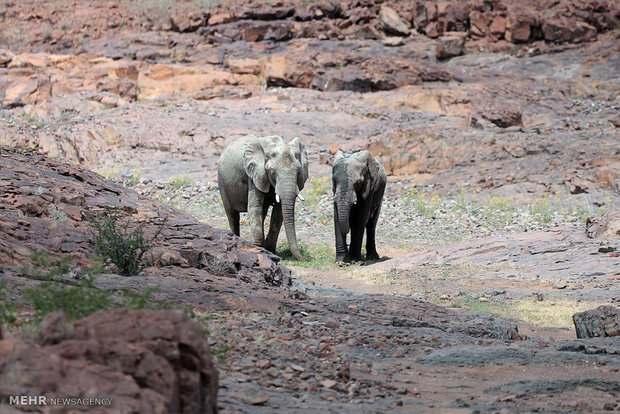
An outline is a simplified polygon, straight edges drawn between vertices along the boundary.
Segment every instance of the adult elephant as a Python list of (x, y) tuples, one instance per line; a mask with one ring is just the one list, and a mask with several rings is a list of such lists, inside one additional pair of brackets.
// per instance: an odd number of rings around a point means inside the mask
[[(387, 179), (385, 169), (372, 155), (369, 151), (364, 150), (353, 154), (348, 154), (338, 151), (335, 156), (332, 173), (334, 200), (334, 219), (336, 246), (336, 262), (342, 262), (361, 261), (361, 253), (363, 234), (366, 229), (366, 260), (378, 260), (379, 256), (376, 249), (375, 231), (379, 216)], [(351, 230), (351, 241), (348, 247), (346, 237)]]
[[(239, 237), (240, 231), (240, 212), (248, 212), (253, 243), (275, 252), (279, 233), (283, 222), (291, 253), (298, 260), (303, 260), (298, 248), (295, 227), (295, 203), (299, 192), (303, 189), (308, 176), (308, 163), (307, 154), (301, 139), (295, 138), (287, 144), (278, 136), (257, 137), (253, 135), (248, 135), (232, 142), (221, 154), (218, 169), (218, 186), (231, 230)], [(264, 233), (264, 222), (270, 206), (273, 206), (268, 234), (266, 239)]]

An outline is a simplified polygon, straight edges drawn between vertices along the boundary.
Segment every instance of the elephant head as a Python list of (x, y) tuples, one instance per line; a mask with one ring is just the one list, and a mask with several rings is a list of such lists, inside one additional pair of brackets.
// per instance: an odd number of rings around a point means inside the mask
[(336, 205), (340, 230), (344, 234), (348, 234), (350, 227), (349, 219), (351, 208), (359, 202), (367, 199), (372, 189), (376, 188), (378, 184), (380, 175), (380, 165), (369, 151), (365, 150), (352, 154), (345, 154), (339, 150), (335, 156), (332, 175), (334, 200)]
[(273, 186), (275, 192), (276, 202), (281, 203), (283, 222), (291, 253), (298, 260), (303, 260), (298, 250), (295, 226), (295, 203), (299, 192), (303, 189), (308, 176), (308, 160), (306, 151), (301, 140), (296, 137), (286, 145), (280, 136), (268, 136), (259, 138), (247, 145), (244, 155), (244, 169), (258, 190), (267, 194)]

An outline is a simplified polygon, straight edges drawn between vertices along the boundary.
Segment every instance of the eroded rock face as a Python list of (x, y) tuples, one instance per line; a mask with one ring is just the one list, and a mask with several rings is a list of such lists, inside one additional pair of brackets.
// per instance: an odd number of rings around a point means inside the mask
[(0, 341), (0, 389), (16, 394), (26, 394), (28, 390), (36, 390), (37, 394), (58, 397), (88, 397), (111, 398), (111, 405), (103, 408), (124, 412), (181, 413), (217, 413), (218, 373), (214, 366), (202, 327), (177, 311), (119, 310), (115, 311), (100, 311), (74, 323), (69, 323), (61, 312), (49, 314), (41, 325), (40, 344), (16, 337)]
[(613, 306), (601, 306), (597, 308), (573, 314), (573, 322), (575, 327), (577, 338), (607, 337), (608, 336), (620, 336), (620, 309)]

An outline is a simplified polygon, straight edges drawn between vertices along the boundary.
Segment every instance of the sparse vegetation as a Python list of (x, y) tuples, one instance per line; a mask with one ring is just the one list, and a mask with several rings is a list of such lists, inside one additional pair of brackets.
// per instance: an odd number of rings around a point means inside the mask
[(169, 182), (169, 184), (174, 190), (178, 190), (192, 185), (193, 181), (191, 177), (187, 176), (188, 177), (182, 176), (172, 178)]
[(574, 326), (572, 319), (572, 314), (595, 308), (606, 303), (590, 302), (578, 302), (562, 299), (552, 299), (541, 301), (529, 300), (525, 299), (517, 302), (512, 305), (514, 314), (517, 320), (525, 321), (538, 326), (549, 327), (556, 327), (573, 328)]
[(55, 223), (67, 220), (67, 216), (65, 212), (57, 207), (56, 205), (53, 205), (49, 207), (48, 212), (50, 216)]
[(136, 309), (172, 309), (172, 304), (156, 301), (151, 298), (152, 293), (157, 289), (149, 288), (142, 293), (137, 293), (128, 289), (122, 289), (119, 297), (115, 297), (113, 292), (97, 289), (91, 279), (81, 281), (77, 286), (69, 286), (56, 282), (44, 282), (40, 286), (27, 288), (23, 292), (24, 296), (32, 306), (34, 313), (33, 317), (36, 323), (40, 322), (48, 313), (59, 310), (64, 311), (71, 320), (76, 320), (87, 316), (99, 310), (105, 310), (121, 308)]
[(70, 266), (71, 260), (71, 256), (61, 256), (63, 257), (54, 256), (45, 251), (39, 250), (30, 254), (20, 267), (21, 272), (25, 275), (31, 278), (41, 280), (51, 280), (56, 276), (68, 274), (71, 270)]
[(62, 110), (60, 113), (60, 120), (65, 122), (70, 120), (78, 114), (78, 112), (73, 110)]
[(452, 304), (452, 307), (484, 313), (494, 317), (512, 319), (513, 313), (511, 307), (506, 302), (494, 301), (482, 301), (478, 298), (466, 294), (463, 298)]
[(586, 310), (596, 308), (604, 303), (582, 302), (577, 302), (561, 299), (556, 299), (540, 301), (529, 299), (524, 299), (517, 301), (502, 301), (490, 299), (483, 301), (471, 295), (467, 295), (460, 299), (456, 300), (452, 302), (451, 307), (456, 308), (484, 313), (492, 316), (506, 319), (518, 322), (524, 322), (543, 327), (573, 328), (572, 315), (577, 312), (581, 312)]
[(335, 268), (335, 250), (330, 246), (323, 244), (314, 244), (310, 245), (304, 242), (298, 241), (298, 249), (304, 260), (303, 262), (296, 261), (290, 252), (289, 243), (285, 241), (280, 243), (277, 249), (277, 254), (281, 257), (283, 262), (287, 265), (292, 265), (306, 268), (321, 269)]
[(130, 222), (121, 220), (120, 213), (108, 210), (98, 215), (90, 217), (91, 229), (91, 241), (94, 245), (96, 252), (108, 262), (114, 264), (117, 270), (121, 275), (132, 276), (139, 274), (144, 268), (152, 264), (152, 260), (147, 260), (143, 257), (152, 247), (154, 241), (162, 230), (166, 220), (163, 221), (158, 229), (150, 239), (145, 238), (142, 225), (135, 226), (134, 230), (130, 230)]
[(84, 281), (76, 286), (67, 286), (63, 284), (55, 282), (46, 282), (37, 287), (30, 287), (25, 289), (23, 293), (24, 297), (29, 301), (34, 311), (34, 318), (35, 322), (40, 322), (48, 313), (59, 310), (66, 312), (69, 318), (75, 320), (86, 316), (100, 309), (109, 309), (113, 306), (112, 293), (94, 288), (90, 281)]
[(412, 187), (409, 192), (405, 196), (405, 201), (410, 204), (416, 214), (419, 214), (428, 219), (433, 218), (441, 206), (441, 199), (439, 196), (435, 195), (428, 197), (424, 194), (420, 193), (416, 187)]
[(8, 289), (6, 283), (0, 280), (0, 326), (14, 323), (16, 319), (16, 314), (17, 304), (12, 301), (7, 299)]
[(309, 178), (308, 184), (305, 190), (305, 198), (306, 204), (311, 205), (318, 204), (321, 199), (324, 195), (328, 194), (331, 188), (331, 182), (329, 176), (317, 177), (313, 176)]
[(48, 121), (44, 118), (39, 117), (35, 115), (25, 114), (24, 113), (23, 117), (25, 121), (29, 124), (32, 129), (39, 129), (45, 127)]

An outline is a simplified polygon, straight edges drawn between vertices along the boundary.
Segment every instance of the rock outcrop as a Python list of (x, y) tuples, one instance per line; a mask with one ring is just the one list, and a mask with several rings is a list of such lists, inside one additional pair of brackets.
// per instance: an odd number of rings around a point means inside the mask
[(608, 336), (620, 336), (620, 308), (612, 306), (600, 306), (598, 308), (582, 312), (576, 313), (572, 317), (576, 332), (577, 338), (607, 337)]
[(30, 254), (39, 250), (58, 255), (69, 255), (77, 267), (92, 255), (89, 226), (86, 215), (103, 211), (109, 208), (125, 212), (128, 220), (145, 225), (144, 232), (147, 237), (154, 235), (165, 218), (165, 224), (160, 235), (163, 240), (154, 247), (153, 257), (160, 256), (159, 266), (191, 268), (210, 274), (217, 280), (231, 278), (266, 286), (276, 286), (290, 281), (290, 272), (278, 263), (279, 258), (263, 249), (257, 248), (223, 230), (217, 230), (196, 221), (184, 213), (156, 203), (118, 185), (108, 182), (96, 174), (45, 158), (33, 153), (24, 154), (13, 150), (0, 149), (0, 208), (3, 212), (0, 222), (0, 263), (17, 266)]
[[(20, 337), (13, 337), (0, 341), (0, 396), (29, 394), (35, 390), (37, 395), (58, 398), (96, 399), (90, 409), (124, 412), (176, 413), (217, 413), (218, 374), (201, 326), (179, 311), (118, 310), (114, 311), (100, 311), (73, 323), (66, 321), (62, 314), (52, 313), (42, 322), (39, 344)], [(0, 410), (9, 407), (0, 405)]]

